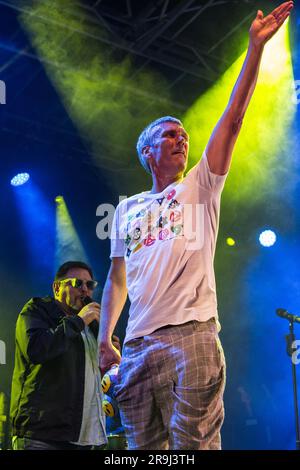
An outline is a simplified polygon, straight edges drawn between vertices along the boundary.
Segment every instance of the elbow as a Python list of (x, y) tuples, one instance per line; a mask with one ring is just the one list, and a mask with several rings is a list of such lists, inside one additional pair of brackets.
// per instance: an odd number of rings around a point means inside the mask
[(232, 102), (228, 107), (226, 115), (226, 119), (227, 129), (231, 135), (236, 136), (239, 132), (242, 126), (245, 113), (245, 111), (242, 106), (235, 106)]
[(240, 131), (242, 126), (243, 120), (243, 116), (239, 116), (241, 117), (238, 117), (232, 121), (231, 130), (231, 131), (234, 136), (237, 135)]
[(123, 291), (126, 287), (126, 277), (125, 270), (121, 269), (122, 270), (111, 270), (108, 275), (107, 280), (107, 284), (111, 287), (115, 287)]
[(35, 365), (42, 364), (47, 361), (47, 354), (44, 347), (37, 341), (30, 341), (27, 348), (27, 355), (30, 362)]

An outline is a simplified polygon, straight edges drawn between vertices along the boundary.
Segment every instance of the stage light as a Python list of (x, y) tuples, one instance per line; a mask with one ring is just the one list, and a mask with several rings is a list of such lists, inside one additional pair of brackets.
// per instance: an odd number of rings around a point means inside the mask
[(265, 230), (260, 234), (259, 239), (260, 244), (265, 247), (269, 247), (273, 246), (276, 242), (277, 237), (276, 236), (275, 232), (274, 232), (271, 230)]
[(53, 269), (53, 263), (55, 236), (55, 228), (54, 221), (55, 213), (50, 200), (33, 178), (29, 183), (20, 188), (16, 188), (13, 192), (18, 210), (18, 216), (22, 229), (22, 244), (26, 250), (30, 265), (33, 270), (37, 268), (45, 272)]
[(60, 265), (64, 262), (71, 259), (79, 259), (88, 263), (88, 260), (84, 249), (74, 225), (63, 196), (59, 195), (55, 198), (56, 206), (56, 266)]
[(227, 245), (231, 247), (234, 246), (235, 246), (236, 243), (234, 239), (230, 237), (229, 236), (226, 240)]
[(57, 196), (56, 196), (55, 201), (57, 204), (61, 204), (65, 201), (64, 200), (63, 196), (59, 195)]
[(19, 173), (11, 179), (11, 185), (14, 186), (20, 186), (24, 184), (30, 179), (30, 175), (27, 173)]

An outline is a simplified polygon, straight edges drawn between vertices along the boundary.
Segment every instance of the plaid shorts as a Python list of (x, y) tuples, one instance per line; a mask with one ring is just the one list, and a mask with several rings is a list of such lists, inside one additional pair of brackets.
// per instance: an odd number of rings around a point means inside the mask
[(221, 449), (220, 431), (224, 418), (223, 396), (225, 383), (225, 361), (214, 318), (205, 322), (191, 321), (185, 324), (160, 328), (149, 335), (129, 341), (124, 347), (119, 373), (118, 383), (115, 388), (115, 396), (119, 406), (121, 418), (130, 449), (145, 449), (150, 450), (173, 449), (187, 450), (191, 449), (206, 450)]

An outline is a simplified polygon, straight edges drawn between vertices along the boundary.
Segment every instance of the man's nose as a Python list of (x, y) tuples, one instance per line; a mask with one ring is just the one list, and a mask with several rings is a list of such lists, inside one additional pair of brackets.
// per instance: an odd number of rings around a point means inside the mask
[(88, 290), (86, 283), (87, 282), (83, 282), (80, 288), (83, 292), (87, 292)]

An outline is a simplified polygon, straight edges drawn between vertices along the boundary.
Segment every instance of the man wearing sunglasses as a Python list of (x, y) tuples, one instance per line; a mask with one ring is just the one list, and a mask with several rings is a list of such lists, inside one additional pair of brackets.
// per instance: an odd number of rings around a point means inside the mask
[(24, 306), (17, 320), (15, 362), (12, 384), (11, 405), (11, 413), (13, 450), (81, 450), (105, 444), (106, 440), (101, 398), (101, 380), (98, 364), (97, 336), (100, 312), (100, 305), (91, 299), (96, 285), (91, 268), (83, 262), (70, 261), (63, 264), (57, 271), (53, 285), (54, 297), (33, 298)]

